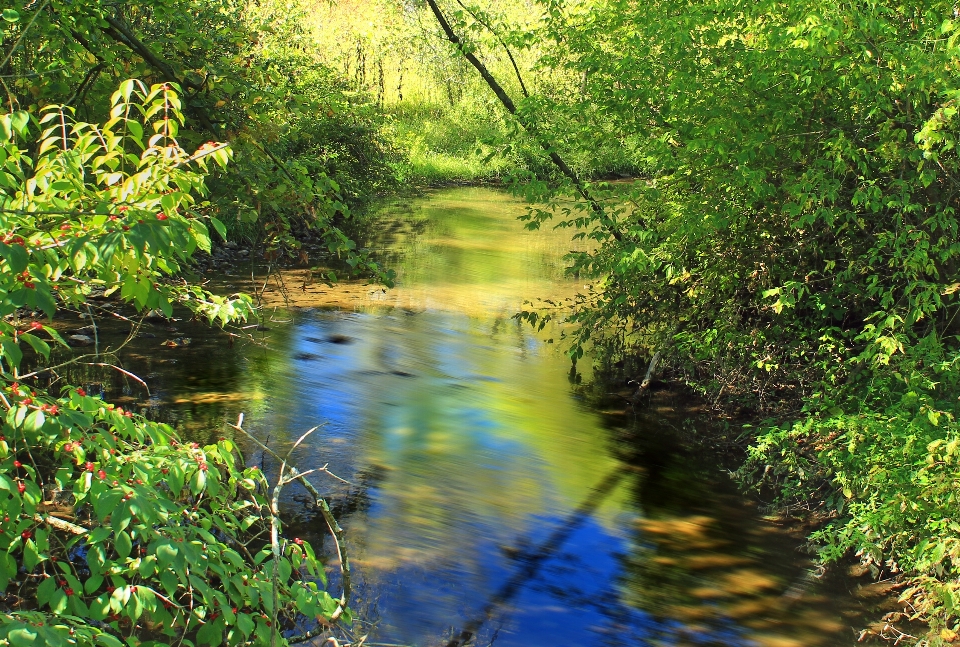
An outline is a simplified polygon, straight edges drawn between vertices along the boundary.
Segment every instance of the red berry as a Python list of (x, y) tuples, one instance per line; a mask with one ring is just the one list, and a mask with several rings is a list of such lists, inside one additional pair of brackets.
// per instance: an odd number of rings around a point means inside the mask
[(43, 325), (39, 322), (34, 320), (31, 324), (31, 329), (36, 330), (41, 330), (43, 329)]
[(86, 393), (84, 389), (82, 388), (77, 388), (76, 391), (77, 394), (82, 397), (86, 396)]
[(87, 462), (85, 465), (85, 470), (89, 472), (93, 472), (95, 467), (93, 462)]
[(24, 493), (26, 489), (25, 483), (23, 482), (19, 482), (18, 485), (18, 490), (20, 494)]
[(64, 591), (67, 596), (72, 596), (74, 593), (73, 589), (68, 587), (69, 588), (65, 588)]
[(299, 538), (294, 538), (293, 542), (298, 545), (303, 545), (303, 540)]
[(168, 216), (167, 215), (162, 213), (158, 213), (156, 217), (158, 221), (159, 220), (164, 220), (168, 219)]
[(29, 281), (25, 281), (23, 285), (24, 285), (25, 288), (29, 289), (33, 289), (35, 288), (35, 284), (33, 282)]
[(21, 467), (22, 465), (22, 464), (19, 460), (15, 460), (14, 462), (14, 466), (17, 468)]
[(208, 467), (206, 463), (200, 463), (199, 468), (200, 470), (205, 472), (206, 471), (208, 470)]
[(24, 540), (30, 540), (32, 536), (32, 532), (28, 530), (27, 531), (23, 531), (21, 535)]
[(100, 480), (104, 480), (106, 478), (106, 474), (104, 470), (100, 469), (97, 473), (97, 475)]
[(29, 405), (33, 402), (32, 398), (31, 398), (27, 397), (29, 398), (25, 398), (20, 402), (25, 405)]

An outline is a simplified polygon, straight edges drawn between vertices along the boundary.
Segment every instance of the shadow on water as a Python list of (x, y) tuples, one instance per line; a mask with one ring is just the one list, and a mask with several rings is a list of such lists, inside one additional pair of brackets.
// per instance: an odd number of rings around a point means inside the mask
[(485, 623), (493, 618), (497, 610), (515, 598), (522, 588), (537, 576), (544, 561), (554, 556), (559, 549), (576, 529), (588, 518), (619, 483), (623, 476), (623, 467), (618, 467), (603, 479), (600, 483), (587, 497), (559, 526), (546, 540), (532, 551), (525, 551), (516, 558), (522, 566), (517, 571), (496, 593), (483, 608), (481, 614), (465, 623), (458, 635), (447, 643), (446, 647), (462, 647), (468, 644)]
[[(569, 364), (554, 343), (564, 332), (560, 323), (537, 335), (511, 318), (526, 298), (564, 298), (584, 287), (563, 277), (563, 257), (571, 248), (567, 231), (524, 232), (516, 221), (524, 206), (502, 194), (486, 189), (452, 189), (381, 211), (374, 248), (398, 267), (398, 288), (387, 292), (361, 281), (328, 287), (295, 270), (286, 274), (287, 295), (267, 291), (267, 304), (283, 306), (262, 336), (263, 345), (226, 345), (223, 337), (181, 321), (175, 329), (192, 344), (174, 348), (161, 345), (169, 331), (157, 325), (120, 354), (125, 368), (148, 378), (151, 398), (117, 375), (87, 374), (83, 380), (101, 380), (106, 398), (124, 400), (202, 440), (227, 433), (225, 424), (244, 411), (248, 427), (278, 450), (290, 445), (307, 427), (327, 423), (292, 455), (301, 470), (326, 465), (349, 482), (321, 484), (348, 536), (356, 580), (356, 636), (368, 635), (368, 642), (413, 645), (552, 647), (571, 645), (764, 645), (772, 647), (852, 645), (867, 605), (848, 591), (848, 579), (836, 586), (809, 576), (810, 559), (797, 550), (802, 539), (763, 516), (739, 494), (714, 457), (690, 449), (677, 430), (690, 422), (689, 412), (679, 400), (638, 413), (603, 413), (570, 385)], [(294, 533), (324, 543), (323, 523), (293, 486), (283, 500)], [(269, 459), (248, 447), (247, 459), (274, 470)]]

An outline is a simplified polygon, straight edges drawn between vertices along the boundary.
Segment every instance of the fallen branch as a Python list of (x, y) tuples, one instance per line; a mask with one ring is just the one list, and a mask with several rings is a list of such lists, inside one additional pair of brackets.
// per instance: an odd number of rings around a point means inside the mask
[(651, 382), (657, 365), (662, 355), (662, 350), (658, 350), (652, 358), (644, 378), (639, 387), (639, 390), (642, 391), (648, 388)]
[(83, 527), (52, 516), (43, 516), (39, 514), (35, 514), (33, 518), (36, 522), (46, 524), (56, 529), (76, 535), (83, 535), (88, 534), (88, 530)]

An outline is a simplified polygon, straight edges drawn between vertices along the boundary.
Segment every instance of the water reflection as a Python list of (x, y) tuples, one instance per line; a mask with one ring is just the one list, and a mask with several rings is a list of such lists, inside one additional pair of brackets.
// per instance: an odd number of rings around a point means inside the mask
[[(350, 541), (359, 595), (353, 604), (361, 619), (355, 635), (367, 634), (369, 642), (415, 645), (561, 646), (566, 645), (851, 645), (858, 603), (803, 576), (810, 564), (795, 550), (800, 541), (763, 519), (739, 497), (713, 460), (691, 451), (674, 430), (684, 423), (681, 401), (673, 409), (603, 417), (570, 388), (567, 360), (545, 339), (561, 337), (560, 326), (536, 335), (509, 318), (529, 298), (571, 295), (580, 287), (562, 276), (562, 257), (570, 247), (568, 232), (523, 232), (515, 220), (523, 206), (495, 191), (459, 188), (384, 210), (373, 245), (399, 268), (399, 289), (386, 292), (358, 282), (330, 288), (293, 272), (287, 276), (293, 309), (263, 334), (265, 345), (225, 346), (222, 337), (194, 332), (191, 347), (160, 350), (158, 338), (138, 347), (124, 361), (149, 375), (157, 414), (180, 424), (191, 434), (223, 434), (223, 422), (245, 411), (248, 427), (279, 450), (320, 421), (326, 425), (296, 450), (293, 459), (303, 469), (326, 464), (351, 484), (323, 483)], [(290, 486), (283, 504), (297, 519), (294, 530), (323, 542), (322, 523), (303, 506), (303, 493)], [(271, 469), (270, 461), (252, 451), (247, 456)], [(272, 303), (284, 303), (284, 294), (267, 293)]]

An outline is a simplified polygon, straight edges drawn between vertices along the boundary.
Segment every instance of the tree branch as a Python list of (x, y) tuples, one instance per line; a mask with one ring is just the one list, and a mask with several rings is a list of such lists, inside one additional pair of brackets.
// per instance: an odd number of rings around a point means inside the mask
[[(162, 74), (168, 80), (176, 83), (182, 87), (197, 91), (201, 89), (203, 84), (197, 84), (185, 78), (180, 78), (172, 67), (160, 58), (144, 43), (136, 36), (124, 22), (112, 16), (107, 15), (102, 18), (108, 25), (101, 28), (104, 33), (115, 41), (127, 47), (140, 56), (151, 66)], [(216, 132), (217, 128), (210, 118), (205, 109), (191, 104), (190, 109), (197, 118), (203, 128), (211, 132)]]
[(523, 96), (529, 99), (529, 94), (518, 66), (514, 58), (510, 49), (498, 33), (492, 26), (476, 13), (462, 2), (462, 0), (457, 0), (457, 3), (466, 11), (478, 22), (491, 32), (504, 49), (511, 63), (520, 86)]
[(590, 193), (582, 181), (560, 156), (540, 132), (536, 123), (521, 115), (512, 99), (486, 67), (465, 45), (463, 41), (453, 30), (435, 0), (426, 0), (446, 37), (478, 72), (510, 114), (516, 117), (522, 127), (531, 134), (561, 173), (569, 179), (576, 189), (578, 194), (588, 203), (612, 237), (619, 242), (624, 238), (622, 234), (600, 204)]

